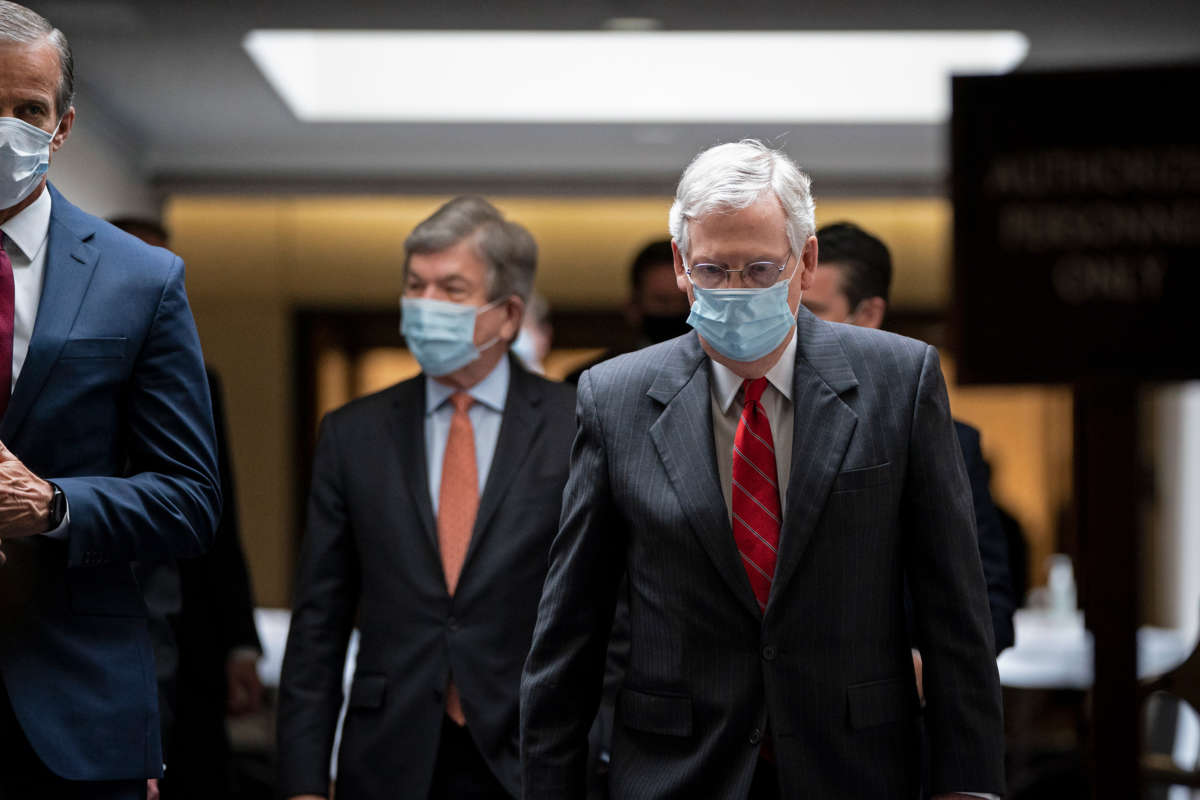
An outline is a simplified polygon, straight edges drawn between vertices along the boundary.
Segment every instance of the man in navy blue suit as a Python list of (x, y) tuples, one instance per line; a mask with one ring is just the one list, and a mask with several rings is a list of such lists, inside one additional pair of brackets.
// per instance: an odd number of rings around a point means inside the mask
[(145, 797), (148, 781), (161, 773), (155, 678), (144, 604), (130, 565), (132, 561), (198, 555), (209, 545), (220, 509), (213, 418), (200, 348), (185, 292), (182, 261), (79, 210), (45, 182), (50, 155), (64, 144), (74, 123), (72, 58), (65, 37), (40, 16), (15, 3), (0, 1), (0, 477), (0, 536), (5, 560), (0, 572), (0, 798), (63, 797), (103, 800)]

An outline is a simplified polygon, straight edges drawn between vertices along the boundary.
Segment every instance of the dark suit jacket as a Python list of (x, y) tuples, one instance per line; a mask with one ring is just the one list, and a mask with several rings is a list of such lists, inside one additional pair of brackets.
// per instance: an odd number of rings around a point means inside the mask
[(824, 323), (801, 308), (797, 325), (792, 462), (774, 584), (765, 615), (760, 614), (734, 543), (716, 467), (710, 411), (709, 362), (693, 334), (599, 365), (579, 383), (578, 424), (563, 512), (522, 685), (523, 789), (527, 798), (582, 797), (587, 730), (595, 712), (620, 574), (629, 572), (630, 667), (618, 699), (610, 778), (614, 798), (745, 797), (769, 726), (784, 798), (913, 797), (918, 786), (914, 723), (917, 705), (903, 602), (905, 573), (913, 577), (915, 622), (926, 648), (927, 726), (933, 744), (932, 789), (1003, 793), (1001, 704), (984, 583), (975, 538), (970, 494), (935, 350), (921, 343), (878, 331)]
[(954, 424), (971, 487), (977, 531), (979, 552), (986, 583), (994, 636), (996, 654), (1014, 644), (1013, 616), (1016, 604), (1009, 562), (1007, 536), (990, 493), (990, 469), (982, 455), (979, 430), (956, 420)]
[(69, 501), (70, 527), (66, 542), (38, 536), (3, 543), (11, 562), (0, 570), (0, 614), (9, 624), (0, 635), (0, 671), (25, 734), (45, 765), (64, 778), (89, 781), (144, 778), (161, 774), (154, 664), (147, 633), (146, 610), (129, 562), (200, 554), (211, 540), (220, 505), (212, 416), (199, 343), (185, 293), (182, 260), (167, 251), (152, 247), (75, 207), (51, 187), (52, 209), (43, 291), (29, 352), (0, 428), (0, 438), (33, 472), (59, 485)]
[[(180, 602), (173, 629), (178, 668), (175, 673), (174, 722), (169, 731), (164, 724), (164, 743), (169, 746), (166, 760), (168, 781), (162, 785), (164, 798), (223, 797), (230, 793), (230, 751), (225, 725), (228, 688), (226, 666), (229, 655), (236, 648), (243, 647), (262, 652), (255, 624), (253, 594), (241, 540), (221, 386), (217, 373), (207, 370), (217, 434), (223, 508), (213, 544), (206, 556), (182, 560), (169, 566), (178, 569)], [(160, 702), (164, 689), (160, 668)]]
[(444, 713), (444, 690), (451, 672), (459, 690), (470, 733), (497, 778), (513, 795), (519, 794), (518, 707), (520, 672), (530, 642), (551, 541), (556, 530), (574, 426), (574, 388), (533, 376), (511, 358), (511, 383), (492, 464), (481, 498), (473, 535), (454, 597), (445, 586), (427, 478), (424, 439), (425, 377), (421, 376), (351, 403), (325, 417), (317, 445), (307, 527), (281, 681), (278, 731), (282, 795), (327, 792), (330, 756), (339, 706), (344, 655), (357, 612), (361, 640), (339, 756), (338, 798), (428, 797)]

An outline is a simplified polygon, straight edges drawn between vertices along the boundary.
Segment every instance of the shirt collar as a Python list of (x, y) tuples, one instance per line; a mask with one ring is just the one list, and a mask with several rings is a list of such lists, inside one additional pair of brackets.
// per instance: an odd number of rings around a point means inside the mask
[(6, 237), (18, 248), (28, 261), (32, 261), (45, 244), (49, 231), (51, 208), (51, 198), (49, 189), (43, 186), (36, 200), (0, 226)]
[[(766, 374), (769, 384), (791, 402), (792, 396), (794, 370), (798, 331), (790, 336), (790, 341), (777, 362)], [(743, 379), (724, 365), (710, 359), (713, 381), (711, 390), (723, 413), (727, 414), (743, 384)]]
[[(493, 369), (483, 380), (466, 390), (473, 400), (500, 413), (504, 412), (511, 376), (511, 371), (508, 356), (502, 357)], [(437, 411), (457, 389), (427, 377), (425, 382), (426, 392), (426, 414), (430, 415)]]

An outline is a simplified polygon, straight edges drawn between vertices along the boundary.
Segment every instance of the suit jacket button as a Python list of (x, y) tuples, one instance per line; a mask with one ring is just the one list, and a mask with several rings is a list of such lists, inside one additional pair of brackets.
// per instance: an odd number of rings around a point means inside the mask
[(453, 632), (457, 632), (459, 629), (459, 623), (455, 617), (452, 616), (447, 619), (447, 627), (449, 631)]
[(751, 733), (749, 737), (749, 743), (753, 746), (757, 746), (761, 744), (763, 736), (761, 730), (756, 728)]
[(777, 656), (777, 649), (772, 645), (769, 644), (762, 647), (761, 653), (764, 660), (769, 661), (773, 661)]

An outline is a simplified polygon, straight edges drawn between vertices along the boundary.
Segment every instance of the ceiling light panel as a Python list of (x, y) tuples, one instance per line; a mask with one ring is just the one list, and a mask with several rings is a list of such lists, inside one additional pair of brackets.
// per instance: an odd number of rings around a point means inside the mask
[(860, 32), (510, 32), (256, 30), (245, 36), (244, 48), (298, 119), (315, 122), (702, 123), (740, 122), (943, 123), (949, 116), (951, 74), (996, 74), (1010, 71), (1022, 61), (1029, 47), (1024, 35), (1016, 31)]

